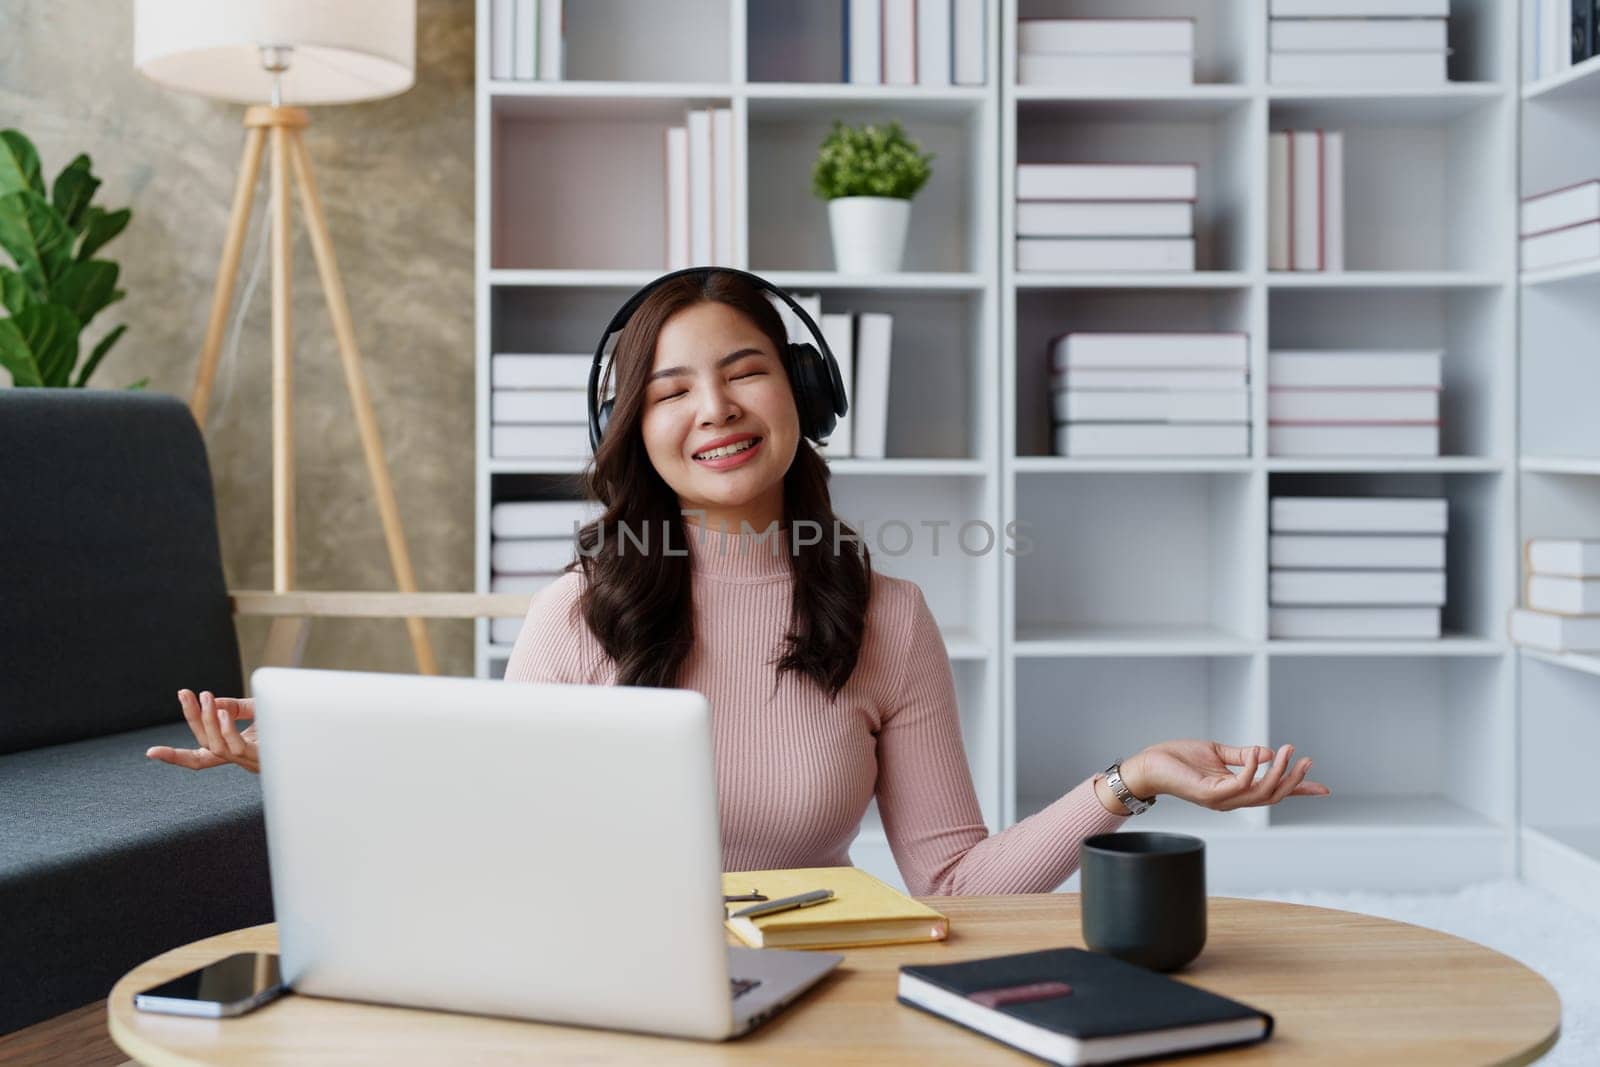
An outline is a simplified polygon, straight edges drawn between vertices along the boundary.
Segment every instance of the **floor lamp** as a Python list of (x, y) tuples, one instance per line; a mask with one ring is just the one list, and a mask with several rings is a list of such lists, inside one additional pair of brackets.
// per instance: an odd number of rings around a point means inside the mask
[[(264, 153), (269, 163), (272, 369), (274, 592), (285, 593), (294, 587), (294, 493), (291, 332), (291, 180), (297, 186), (397, 584), (402, 593), (416, 592), (416, 583), (334, 251), (301, 133), (310, 120), (301, 104), (333, 104), (376, 99), (406, 91), (414, 82), (415, 0), (135, 0), (135, 64), (143, 74), (166, 87), (251, 105), (245, 113), (246, 140), (191, 403), (197, 423), (204, 424)], [(422, 618), (405, 620), (420, 673), (435, 674), (438, 668)]]

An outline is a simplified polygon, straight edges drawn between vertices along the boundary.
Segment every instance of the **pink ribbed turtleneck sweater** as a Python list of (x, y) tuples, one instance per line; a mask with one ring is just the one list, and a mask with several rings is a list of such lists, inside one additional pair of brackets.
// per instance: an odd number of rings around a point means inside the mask
[[(706, 695), (712, 709), (724, 870), (849, 865), (848, 848), (874, 795), (902, 877), (914, 895), (1050, 892), (1075, 871), (1082, 838), (1118, 828), (1127, 819), (1105, 810), (1088, 778), (1045, 809), (992, 837), (983, 823), (963, 749), (952, 673), (936, 623), (915, 583), (874, 574), (865, 636), (855, 671), (834, 702), (810, 680), (787, 671), (774, 685), (774, 662), (788, 625), (793, 581), (783, 543), (688, 525), (696, 641), (677, 683)], [(508, 681), (614, 685), (617, 672), (578, 612), (582, 575), (570, 572), (535, 598), (507, 667)]]

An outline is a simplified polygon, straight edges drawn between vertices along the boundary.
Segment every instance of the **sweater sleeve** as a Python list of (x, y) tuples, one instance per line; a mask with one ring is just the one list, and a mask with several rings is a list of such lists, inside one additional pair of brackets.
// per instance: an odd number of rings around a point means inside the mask
[(1128, 818), (1107, 811), (1096, 795), (1091, 776), (1043, 810), (997, 834), (989, 835), (980, 812), (965, 754), (951, 668), (938, 627), (920, 590), (913, 586), (910, 631), (902, 656), (903, 672), (895, 704), (885, 716), (878, 733), (878, 779), (876, 795), (886, 834), (903, 878), (913, 895), (986, 895), (1053, 891), (1078, 868), (1080, 843), (1085, 837), (1116, 830)]
[(566, 574), (534, 596), (507, 664), (504, 680), (518, 682), (573, 684), (604, 684), (601, 674), (603, 655), (584, 622), (579, 606), (582, 576), (574, 571)]

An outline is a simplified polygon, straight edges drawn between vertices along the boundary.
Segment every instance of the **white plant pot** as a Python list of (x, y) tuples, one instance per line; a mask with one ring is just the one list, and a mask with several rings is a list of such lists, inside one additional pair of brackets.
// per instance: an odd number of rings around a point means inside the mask
[(907, 232), (911, 201), (904, 199), (885, 197), (858, 196), (832, 199), (828, 204), (836, 271), (846, 274), (894, 273), (900, 270)]

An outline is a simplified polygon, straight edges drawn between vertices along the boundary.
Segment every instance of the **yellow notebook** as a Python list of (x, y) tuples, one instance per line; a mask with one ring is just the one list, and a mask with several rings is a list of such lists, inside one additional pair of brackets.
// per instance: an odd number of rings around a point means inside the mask
[[(945, 939), (949, 930), (947, 917), (903, 894), (856, 867), (830, 867), (723, 873), (724, 895), (740, 895), (756, 891), (772, 900), (823, 888), (832, 889), (834, 898), (824, 903), (753, 918), (728, 918), (726, 925), (744, 944), (757, 948), (786, 948), (833, 949)], [(746, 902), (727, 905), (730, 913), (749, 906)]]

